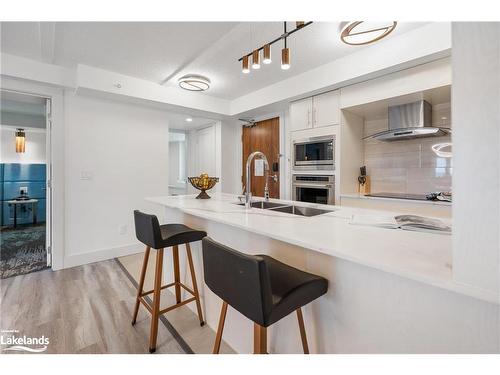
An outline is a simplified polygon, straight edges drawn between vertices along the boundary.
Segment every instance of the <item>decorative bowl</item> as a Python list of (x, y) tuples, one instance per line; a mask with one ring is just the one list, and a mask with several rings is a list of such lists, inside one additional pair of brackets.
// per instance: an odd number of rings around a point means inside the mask
[(215, 177), (210, 177), (205, 172), (198, 177), (188, 177), (189, 181), (193, 187), (201, 191), (195, 199), (208, 199), (211, 197), (205, 191), (214, 187), (219, 180), (219, 178)]

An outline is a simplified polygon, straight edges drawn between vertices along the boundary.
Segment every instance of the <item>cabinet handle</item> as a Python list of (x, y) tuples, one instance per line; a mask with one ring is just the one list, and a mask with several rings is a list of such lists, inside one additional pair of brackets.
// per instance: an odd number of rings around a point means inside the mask
[(316, 108), (314, 108), (313, 111), (313, 125), (316, 126), (317, 124)]
[(311, 115), (311, 113), (310, 109), (308, 109), (307, 114), (307, 125), (309, 126), (311, 123), (310, 119)]

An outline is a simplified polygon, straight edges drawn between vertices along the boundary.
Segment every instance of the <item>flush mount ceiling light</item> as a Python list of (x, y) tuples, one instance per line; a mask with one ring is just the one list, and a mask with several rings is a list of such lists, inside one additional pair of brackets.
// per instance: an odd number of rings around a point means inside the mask
[(20, 128), (18, 128), (17, 130), (16, 128), (15, 139), (15, 145), (16, 153), (24, 153), (25, 151), (25, 133), (24, 129)]
[(290, 51), (287, 45), (287, 38), (294, 33), (303, 29), (313, 23), (312, 21), (308, 22), (299, 21), (295, 22), (296, 28), (290, 31), (287, 31), (287, 22), (284, 22), (284, 32), (280, 36), (258, 48), (238, 59), (238, 61), (242, 61), (242, 73), (248, 74), (250, 72), (249, 65), (249, 58), (252, 57), (252, 69), (260, 69), (260, 51), (263, 50), (263, 64), (271, 64), (271, 45), (281, 40), (284, 40), (284, 47), (282, 50), (281, 67), (284, 71), (290, 68)]
[(192, 122), (193, 120), (193, 119), (189, 117), (184, 120), (187, 122)]
[(199, 75), (186, 75), (178, 79), (178, 83), (180, 87), (186, 90), (193, 91), (204, 91), (209, 89), (211, 83), (209, 79), (203, 76)]
[(343, 42), (350, 45), (366, 45), (377, 41), (387, 36), (395, 29), (397, 22), (393, 21), (389, 23), (380, 23), (360, 21), (352, 21), (343, 30), (340, 37)]

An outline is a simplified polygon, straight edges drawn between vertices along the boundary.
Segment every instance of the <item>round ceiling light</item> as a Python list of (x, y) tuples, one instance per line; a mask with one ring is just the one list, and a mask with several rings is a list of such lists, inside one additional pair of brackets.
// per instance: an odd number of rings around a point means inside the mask
[(341, 40), (345, 43), (351, 45), (366, 45), (377, 41), (387, 36), (395, 29), (397, 22), (393, 21), (389, 23), (376, 23), (360, 21), (355, 21), (349, 23), (343, 30), (341, 33)]
[(209, 89), (211, 83), (209, 79), (203, 76), (199, 75), (186, 75), (178, 79), (178, 83), (180, 87), (186, 90), (193, 91), (204, 91)]

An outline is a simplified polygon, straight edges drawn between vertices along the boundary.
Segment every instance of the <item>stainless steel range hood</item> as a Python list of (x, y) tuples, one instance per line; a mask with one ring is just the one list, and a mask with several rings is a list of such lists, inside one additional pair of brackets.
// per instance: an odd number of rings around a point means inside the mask
[(373, 138), (382, 141), (393, 141), (405, 139), (410, 139), (424, 137), (429, 137), (442, 136), (450, 133), (452, 129), (432, 126), (432, 108), (431, 104), (421, 99), (420, 101), (402, 105), (390, 106), (388, 110), (389, 129), (364, 138)]

